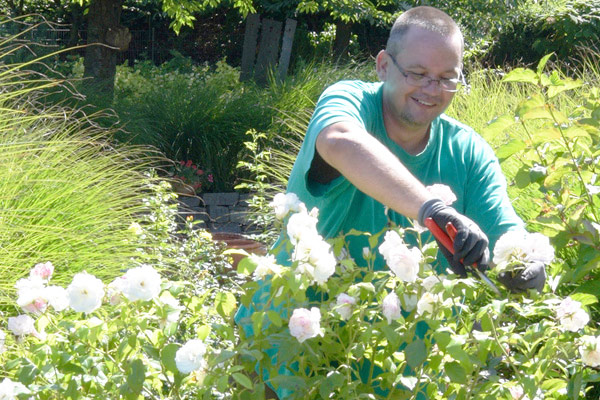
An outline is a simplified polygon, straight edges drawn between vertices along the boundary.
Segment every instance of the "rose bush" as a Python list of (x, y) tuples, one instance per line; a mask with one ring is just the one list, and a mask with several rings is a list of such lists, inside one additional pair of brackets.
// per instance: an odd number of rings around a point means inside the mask
[[(502, 399), (577, 399), (585, 396), (586, 384), (600, 379), (596, 370), (598, 361), (597, 327), (589, 323), (589, 306), (597, 302), (597, 298), (591, 294), (574, 293), (568, 298), (557, 295), (555, 286), (547, 285), (542, 293), (512, 294), (505, 290), (498, 298), (475, 278), (460, 279), (453, 275), (438, 274), (435, 269), (435, 243), (420, 247), (408, 245), (403, 238), (411, 229), (390, 228), (369, 237), (370, 248), (363, 250), (363, 268), (347, 255), (345, 245), (348, 235), (365, 235), (356, 231), (328, 242), (336, 259), (335, 272), (318, 281), (303, 263), (316, 264), (293, 256), (302, 240), (323, 240), (315, 235), (317, 209), (308, 213), (302, 204), (284, 211), (276, 205), (287, 204), (281, 196), (275, 206), (278, 218), (291, 213), (286, 220), (287, 246), (295, 242), (290, 265), (271, 269), (272, 275), (251, 275), (261, 264), (261, 257), (248, 257), (239, 264), (239, 272), (255, 278), (246, 283), (241, 301), (249, 307), (259, 292), (264, 308), (252, 303), (256, 310), (246, 322), (254, 334), (248, 336), (242, 331), (238, 352), (248, 378), (252, 379), (252, 387), (238, 385), (235, 394), (241, 398), (260, 398), (264, 392), (263, 382), (292, 394), (292, 398), (416, 398), (443, 399), (453, 398)], [(507, 233), (499, 242), (496, 253), (500, 266), (489, 272), (491, 278), (513, 266), (542, 259), (553, 262), (553, 272), (562, 260), (555, 260), (553, 249), (542, 235), (520, 231)], [(388, 269), (381, 271), (372, 270), (372, 257), (377, 251), (385, 257)], [(556, 276), (550, 276), (550, 284), (556, 281)], [(263, 277), (269, 284), (260, 283)]]

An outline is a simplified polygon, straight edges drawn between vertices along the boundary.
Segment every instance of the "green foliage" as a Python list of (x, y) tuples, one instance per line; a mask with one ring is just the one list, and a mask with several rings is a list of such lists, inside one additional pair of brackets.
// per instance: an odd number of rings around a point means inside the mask
[[(597, 253), (600, 248), (598, 186), (596, 180), (597, 159), (600, 155), (598, 144), (600, 140), (600, 107), (598, 87), (591, 87), (579, 92), (582, 101), (560, 108), (560, 98), (568, 95), (570, 91), (582, 88), (583, 82), (563, 77), (557, 70), (545, 75), (544, 68), (550, 56), (541, 59), (536, 70), (517, 68), (504, 77), (504, 82), (517, 82), (535, 87), (535, 93), (520, 102), (509, 114), (498, 117), (486, 130), (490, 132), (505, 132), (503, 145), (496, 151), (501, 160), (512, 159), (519, 166), (513, 177), (515, 186), (521, 189), (527, 188), (531, 191), (529, 221), (532, 228), (549, 236), (571, 268), (565, 270), (560, 279), (563, 284), (580, 284), (582, 279), (590, 279), (589, 273), (596, 269), (599, 261)], [(590, 291), (584, 284), (575, 291)]]
[(572, 60), (581, 60), (586, 55), (582, 47), (597, 47), (600, 42), (600, 4), (594, 1), (574, 0), (541, 3), (529, 2), (511, 13), (507, 22), (500, 24), (498, 29), (491, 34), (494, 40), (485, 57), (486, 62), (494, 66), (509, 63), (513, 65), (519, 63), (532, 64), (538, 61), (545, 54), (554, 53), (565, 62)]
[[(154, 145), (169, 158), (175, 160), (193, 160), (199, 168), (212, 172), (214, 178), (213, 191), (230, 191), (237, 180), (235, 166), (243, 147), (244, 133), (252, 126), (262, 129), (269, 125), (271, 112), (264, 103), (264, 96), (252, 82), (239, 83), (239, 72), (224, 62), (218, 62), (214, 70), (206, 66), (196, 66), (181, 63), (187, 59), (176, 57), (173, 61), (160, 67), (152, 67), (145, 63), (134, 69), (122, 66), (117, 74), (113, 107), (124, 124), (127, 134), (117, 136), (121, 141)], [(180, 69), (183, 64), (186, 69)]]
[[(430, 266), (437, 249), (429, 245), (423, 247), (418, 276), (414, 282), (396, 276), (388, 270), (374, 271), (372, 262), (383, 232), (373, 235), (368, 251), (364, 252), (365, 267), (361, 267), (343, 251), (348, 236), (366, 234), (359, 231), (329, 241), (337, 259), (336, 273), (324, 283), (317, 284), (312, 281), (302, 256), (264, 278), (266, 282), (252, 281), (244, 286), (243, 304), (256, 309), (250, 320), (241, 322), (252, 327), (254, 335), (242, 337), (238, 347), (246, 375), (254, 380), (252, 385), (237, 386), (240, 398), (256, 396), (264, 380), (275, 387), (292, 390), (291, 398), (414, 398), (418, 395), (431, 399), (465, 398), (492, 399), (516, 398), (519, 391), (531, 398), (559, 399), (584, 397), (586, 383), (596, 381), (598, 377), (593, 368), (587, 368), (580, 360), (581, 337), (598, 333), (593, 325), (571, 331), (565, 329), (556, 308), (562, 299), (550, 291), (520, 295), (503, 294), (497, 299), (474, 279), (458, 279), (437, 275)], [(299, 308), (319, 310), (318, 329), (312, 330), (313, 335), (301, 340), (292, 333), (290, 319)], [(398, 297), (405, 312), (388, 319), (384, 298), (393, 293)], [(252, 274), (255, 268), (264, 268), (264, 260), (253, 259), (240, 266), (240, 272)], [(597, 302), (595, 296), (572, 297), (585, 305)], [(340, 293), (354, 298), (352, 303), (338, 302)], [(292, 254), (291, 245), (287, 239), (280, 245)], [(251, 374), (259, 370), (263, 376)], [(276, 345), (277, 353), (269, 352)], [(254, 279), (261, 278), (254, 271)]]

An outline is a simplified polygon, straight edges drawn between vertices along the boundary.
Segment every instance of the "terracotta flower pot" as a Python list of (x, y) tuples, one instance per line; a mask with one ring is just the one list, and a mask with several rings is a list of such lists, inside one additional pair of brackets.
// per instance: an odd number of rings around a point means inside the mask
[[(212, 233), (213, 241), (220, 241), (226, 244), (227, 249), (241, 249), (250, 254), (265, 255), (267, 251), (266, 245), (258, 241), (251, 239), (249, 239), (238, 233), (222, 232)], [(232, 265), (233, 269), (236, 269), (238, 264), (245, 256), (242, 254), (230, 254), (233, 260)]]

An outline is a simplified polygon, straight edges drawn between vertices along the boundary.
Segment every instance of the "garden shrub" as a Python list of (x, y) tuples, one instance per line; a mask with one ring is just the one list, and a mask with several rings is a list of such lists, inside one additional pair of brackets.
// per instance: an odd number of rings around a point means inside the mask
[(499, 25), (500, 29), (492, 33), (493, 41), (484, 58), (485, 62), (492, 67), (509, 64), (514, 65), (519, 63), (527, 65), (536, 64), (545, 54), (554, 53), (564, 62), (574, 62), (582, 59), (586, 52), (581, 48), (590, 47), (597, 49), (600, 43), (600, 5), (597, 1), (575, 0), (569, 0), (565, 2), (547, 3), (530, 3), (524, 7), (520, 7), (508, 16), (509, 21)]

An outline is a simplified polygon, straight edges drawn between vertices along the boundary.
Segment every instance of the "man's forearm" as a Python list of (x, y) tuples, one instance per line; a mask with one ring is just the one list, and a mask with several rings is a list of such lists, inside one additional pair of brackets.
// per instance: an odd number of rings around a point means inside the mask
[(432, 197), (422, 183), (416, 179), (400, 161), (379, 141), (367, 133), (349, 124), (343, 123), (337, 123), (326, 128), (319, 134), (316, 144), (317, 150), (322, 158), (330, 165), (336, 169), (361, 191), (397, 212), (410, 218), (416, 219), (419, 209), (424, 202)]

